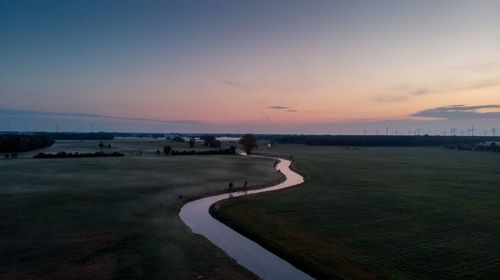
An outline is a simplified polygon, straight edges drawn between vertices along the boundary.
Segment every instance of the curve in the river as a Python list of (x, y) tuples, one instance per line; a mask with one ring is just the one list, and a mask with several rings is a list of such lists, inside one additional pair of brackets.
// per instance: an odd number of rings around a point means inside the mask
[(187, 203), (182, 207), (179, 215), (182, 221), (195, 233), (202, 235), (224, 251), (241, 265), (254, 273), (263, 279), (313, 279), (313, 278), (284, 260), (265, 249), (258, 244), (235, 231), (211, 216), (208, 211), (211, 205), (221, 200), (229, 198), (230, 196), (235, 197), (277, 190), (297, 185), (304, 181), (303, 177), (299, 174), (290, 169), (291, 161), (285, 159), (275, 158), (271, 158), (279, 161), (275, 168), (282, 172), (286, 178), (283, 182), (273, 186), (256, 190), (252, 190), (244, 192), (235, 192), (212, 196), (200, 199)]

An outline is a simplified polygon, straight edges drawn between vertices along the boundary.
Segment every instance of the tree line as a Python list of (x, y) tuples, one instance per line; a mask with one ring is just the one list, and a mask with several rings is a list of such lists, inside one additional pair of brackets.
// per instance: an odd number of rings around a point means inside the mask
[(500, 145), (499, 145), (494, 142), (493, 142), (489, 144), (449, 144), (445, 145), (445, 149), (460, 150), (476, 151), (495, 152), (500, 152)]
[(106, 153), (102, 152), (88, 153), (77, 153), (79, 152), (71, 153), (63, 152), (59, 152), (54, 154), (48, 153), (39, 153), (32, 158), (38, 159), (42, 159), (63, 158), (86, 158), (105, 157), (121, 157), (125, 155), (123, 154), (118, 152)]
[(24, 152), (32, 150), (44, 148), (52, 145), (56, 142), (52, 138), (48, 136), (34, 135), (0, 135), (0, 153), (11, 153)]
[(111, 133), (100, 132), (86, 133), (61, 132), (55, 132), (51, 133), (47, 132), (39, 132), (41, 133), (36, 133), (33, 135), (42, 136), (47, 136), (53, 138), (51, 139), (60, 140), (113, 140), (115, 136)]
[[(164, 146), (163, 151), (164, 154), (167, 155), (177, 156), (180, 155), (221, 155), (236, 154), (237, 147), (233, 146), (232, 146), (226, 149), (206, 150), (181, 150), (183, 151), (174, 150), (169, 146)], [(158, 149), (157, 154), (160, 154)]]
[(283, 135), (275, 138), (274, 140), (279, 143), (286, 144), (302, 144), (314, 146), (442, 146), (448, 144), (477, 144), (484, 141), (483, 137), (457, 136), (431, 136), (427, 135), (421, 136), (369, 136), (347, 135)]

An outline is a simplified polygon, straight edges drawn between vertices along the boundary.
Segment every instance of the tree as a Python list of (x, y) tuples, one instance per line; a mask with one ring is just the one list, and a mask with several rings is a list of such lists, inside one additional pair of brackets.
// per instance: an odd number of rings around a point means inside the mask
[(104, 148), (104, 143), (101, 141), (99, 144), (99, 148), (101, 149)]
[(234, 185), (231, 181), (228, 186), (230, 192), (231, 191), (233, 190), (233, 185)]
[(255, 134), (246, 134), (242, 136), (242, 137), (239, 141), (239, 143), (243, 146), (243, 150), (248, 154), (251, 154), (252, 150), (253, 150), (258, 147), (257, 144), (257, 138)]
[(185, 139), (179, 136), (176, 136), (172, 138), (173, 143), (174, 142), (178, 142), (183, 143), (185, 142)]
[(188, 142), (190, 148), (193, 148), (195, 145), (196, 141), (194, 137), (190, 137), (189, 141)]
[(168, 146), (164, 146), (163, 149), (163, 151), (165, 155), (169, 155), (172, 151), (172, 148), (171, 147), (167, 145)]
[(204, 142), (204, 145), (213, 148), (219, 148), (221, 146), (221, 142), (220, 141), (215, 138), (217, 137), (211, 136), (207, 136), (203, 138)]
[(159, 148), (156, 152), (157, 155), (160, 155), (160, 151)]

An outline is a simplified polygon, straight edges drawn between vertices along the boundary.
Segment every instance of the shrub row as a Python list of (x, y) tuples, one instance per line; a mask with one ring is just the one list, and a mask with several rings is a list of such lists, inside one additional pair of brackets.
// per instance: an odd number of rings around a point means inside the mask
[(482, 141), (481, 137), (453, 136), (430, 136), (426, 135), (422, 136), (369, 136), (347, 135), (289, 135), (287, 136), (279, 136), (275, 139), (278, 143), (289, 144), (304, 144), (314, 146), (442, 146), (446, 144), (453, 144), (464, 143), (471, 144), (478, 143)]
[(35, 159), (41, 159), (62, 158), (83, 158), (104, 157), (121, 157), (125, 155), (123, 154), (118, 152), (108, 153), (101, 152), (89, 153), (82, 153), (74, 152), (76, 153), (57, 152), (59, 153), (52, 154), (40, 153), (34, 156)]
[(186, 150), (182, 151), (178, 151), (174, 150), (170, 152), (170, 155), (176, 156), (177, 155), (220, 155), (235, 154), (236, 152), (236, 147), (234, 146), (229, 147), (231, 148), (225, 149), (212, 150), (202, 151), (191, 150), (187, 151)]
[(488, 145), (484, 144), (479, 144), (475, 145), (471, 144), (451, 144), (445, 145), (445, 148), (449, 149), (458, 150), (481, 151), (492, 152), (500, 152), (500, 146), (495, 143), (492, 143)]

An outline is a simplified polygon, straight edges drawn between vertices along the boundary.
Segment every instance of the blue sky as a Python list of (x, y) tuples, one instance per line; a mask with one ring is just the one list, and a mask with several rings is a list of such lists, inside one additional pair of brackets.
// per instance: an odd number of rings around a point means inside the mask
[[(432, 1), (295, 1), (16, 1), (2, 0), (0, 6), (0, 128), (53, 130), (56, 122), (61, 130), (76, 130), (84, 127), (104, 130), (137, 131), (141, 130), (164, 131), (217, 130), (221, 132), (265, 132), (358, 133), (388, 126), (401, 126), (400, 130), (426, 128), (430, 131), (441, 131), (453, 126), (478, 126), (485, 132), (494, 126), (499, 127), (500, 81), (500, 2), (491, 0), (469, 1), (462, 0)], [(476, 106), (466, 112), (461, 108), (436, 112), (441, 108), (453, 105)]]

